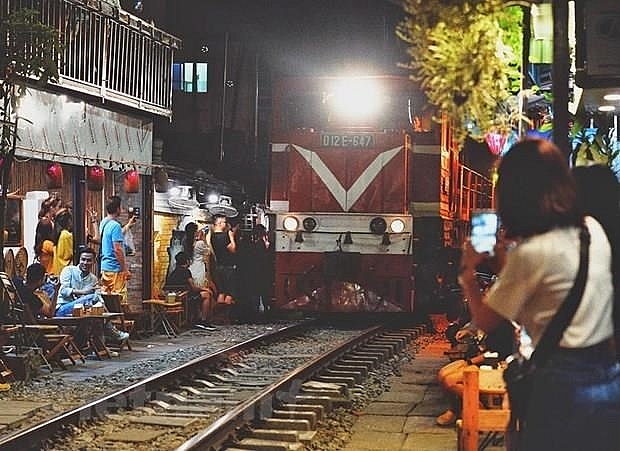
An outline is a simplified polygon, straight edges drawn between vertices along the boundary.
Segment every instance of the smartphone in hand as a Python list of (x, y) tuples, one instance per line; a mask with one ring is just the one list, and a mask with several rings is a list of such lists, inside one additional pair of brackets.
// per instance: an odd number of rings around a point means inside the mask
[(129, 207), (128, 209), (128, 213), (137, 219), (141, 218), (140, 217), (140, 208), (138, 207)]
[(494, 254), (494, 247), (496, 243), (499, 224), (498, 216), (494, 210), (472, 210), (471, 225), (471, 243), (474, 249), (479, 253), (489, 252), (490, 256)]

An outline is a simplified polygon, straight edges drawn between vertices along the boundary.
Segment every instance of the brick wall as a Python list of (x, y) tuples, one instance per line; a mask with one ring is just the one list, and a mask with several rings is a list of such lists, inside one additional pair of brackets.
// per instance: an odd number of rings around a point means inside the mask
[(175, 230), (179, 221), (179, 216), (170, 214), (158, 213), (154, 213), (153, 222), (154, 226), (153, 245), (153, 253), (154, 257), (153, 268), (153, 284), (152, 291), (154, 296), (159, 293), (161, 288), (164, 284), (169, 266), (169, 258), (168, 249), (172, 235), (172, 231)]

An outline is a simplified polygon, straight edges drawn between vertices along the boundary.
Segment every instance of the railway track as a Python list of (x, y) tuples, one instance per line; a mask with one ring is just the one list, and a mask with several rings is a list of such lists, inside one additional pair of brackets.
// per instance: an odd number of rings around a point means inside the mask
[(212, 354), (193, 360), (173, 369), (154, 375), (36, 425), (32, 425), (0, 439), (0, 449), (116, 449), (213, 449), (277, 449), (288, 450), (303, 449), (304, 444), (312, 440), (314, 427), (333, 406), (349, 404), (355, 393), (355, 387), (378, 364), (403, 349), (407, 342), (419, 334), (419, 329), (387, 332), (378, 326), (363, 330), (338, 331), (322, 329), (305, 323), (267, 333)]

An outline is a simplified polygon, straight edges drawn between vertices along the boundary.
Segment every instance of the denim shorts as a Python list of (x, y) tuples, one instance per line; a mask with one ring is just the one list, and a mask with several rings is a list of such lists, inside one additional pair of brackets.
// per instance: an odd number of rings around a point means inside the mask
[(528, 451), (547, 450), (578, 451), (620, 451), (620, 366), (613, 352), (607, 347), (600, 345), (582, 350), (572, 350), (558, 349), (542, 368), (537, 369), (533, 382), (532, 392), (523, 435), (523, 449)]

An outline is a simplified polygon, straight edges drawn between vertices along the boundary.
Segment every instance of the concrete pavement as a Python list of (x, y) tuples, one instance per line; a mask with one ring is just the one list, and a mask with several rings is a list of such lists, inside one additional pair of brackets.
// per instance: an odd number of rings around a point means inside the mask
[[(413, 360), (402, 368), (400, 376), (390, 377), (391, 390), (384, 393), (365, 408), (360, 414), (353, 427), (352, 439), (343, 451), (450, 451), (457, 450), (457, 435), (455, 427), (438, 427), (435, 422), (436, 417), (449, 408), (448, 400), (438, 385), (436, 377), (438, 370), (450, 361), (443, 353), (451, 347), (448, 341), (438, 335), (418, 351)], [(488, 451), (498, 451), (504, 447), (487, 447)]]

